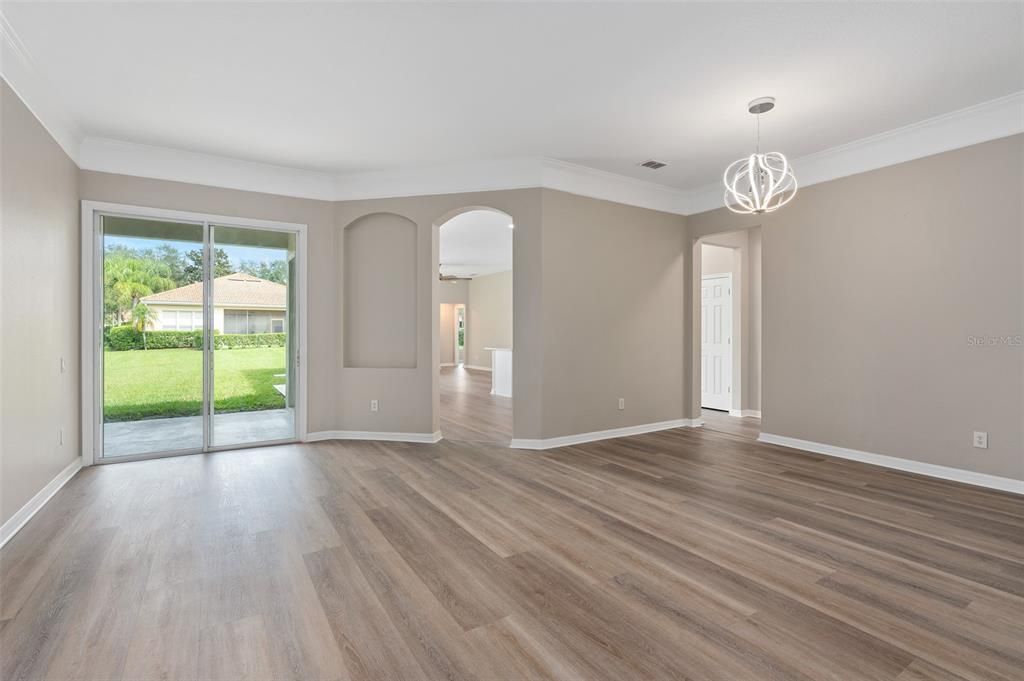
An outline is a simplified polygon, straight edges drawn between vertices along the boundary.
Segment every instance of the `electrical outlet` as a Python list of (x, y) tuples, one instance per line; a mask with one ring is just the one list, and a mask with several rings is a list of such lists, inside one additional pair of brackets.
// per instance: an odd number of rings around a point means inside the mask
[(988, 449), (988, 433), (986, 432), (975, 431), (973, 434), (973, 445), (975, 448)]
[(618, 401), (618, 409), (620, 410), (624, 410), (625, 408), (625, 399), (623, 398), (619, 398)]
[(379, 401), (375, 399), (374, 399), (370, 401), (370, 411), (373, 412), (378, 412), (379, 410)]

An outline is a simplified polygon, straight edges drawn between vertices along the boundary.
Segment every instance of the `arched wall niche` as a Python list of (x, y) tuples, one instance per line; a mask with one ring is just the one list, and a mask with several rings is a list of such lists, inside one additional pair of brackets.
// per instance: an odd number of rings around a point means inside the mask
[(417, 363), (417, 225), (411, 220), (397, 213), (377, 212), (362, 216), (343, 228), (343, 355), (345, 368), (415, 368)]

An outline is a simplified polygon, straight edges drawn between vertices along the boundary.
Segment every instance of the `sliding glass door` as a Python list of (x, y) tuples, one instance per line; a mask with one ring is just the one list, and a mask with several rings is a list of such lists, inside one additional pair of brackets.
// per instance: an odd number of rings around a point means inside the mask
[(204, 225), (200, 223), (171, 222), (119, 216), (102, 216), (102, 454), (104, 458), (152, 454), (170, 451), (201, 450), (204, 446), (204, 415), (203, 304), (205, 290), (203, 266)]
[(290, 274), (295, 267), (296, 238), (294, 233), (216, 225), (210, 225), (215, 268), (211, 294), (213, 322), (211, 446), (218, 447), (295, 438), (295, 416), (294, 393), (289, 389), (295, 382), (290, 339), (293, 335), (294, 286), (290, 285)]
[(94, 450), (97, 460), (119, 460), (297, 440), (298, 352), (298, 231), (205, 221), (169, 220), (101, 213), (96, 220), (97, 238), (93, 288), (100, 300), (94, 305), (96, 405)]

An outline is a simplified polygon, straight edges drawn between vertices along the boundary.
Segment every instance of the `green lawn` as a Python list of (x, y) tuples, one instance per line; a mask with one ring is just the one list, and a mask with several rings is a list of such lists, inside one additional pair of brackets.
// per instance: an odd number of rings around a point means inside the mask
[[(104, 352), (104, 414), (106, 422), (135, 420), (144, 418), (200, 415), (202, 404), (202, 352), (191, 349), (169, 349), (163, 350)], [(216, 412), (234, 412), (284, 408), (285, 398), (272, 386), (286, 382), (284, 377), (274, 377), (286, 371), (285, 347), (218, 350), (214, 352), (214, 404)]]

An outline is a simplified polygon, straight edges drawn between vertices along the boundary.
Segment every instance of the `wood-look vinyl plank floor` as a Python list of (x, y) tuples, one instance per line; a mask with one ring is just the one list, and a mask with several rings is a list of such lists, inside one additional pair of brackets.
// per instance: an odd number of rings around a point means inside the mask
[(440, 371), (440, 414), (441, 430), (444, 437), (450, 440), (492, 442), (507, 445), (512, 437), (512, 412), (513, 398), (490, 395), (491, 377), (490, 372), (457, 367), (442, 367)]
[(682, 429), (539, 452), (510, 450), (498, 439), (446, 440), (434, 445), (373, 442), (322, 442), (102, 466), (83, 470), (0, 551), (0, 679), (186, 679), (308, 679), (374, 681), (379, 679), (596, 680), (605, 679), (1019, 681), (1024, 664), (1024, 498), (756, 443), (757, 421), (711, 414), (704, 429)]

